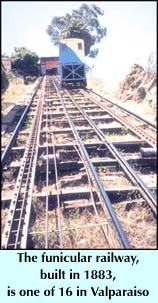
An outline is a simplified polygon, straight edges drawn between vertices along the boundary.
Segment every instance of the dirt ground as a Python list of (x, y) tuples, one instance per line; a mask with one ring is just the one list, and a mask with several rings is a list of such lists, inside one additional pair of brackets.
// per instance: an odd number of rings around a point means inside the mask
[(157, 112), (156, 103), (155, 106), (151, 106), (151, 103), (147, 100), (126, 100), (122, 97), (121, 99), (120, 94), (120, 93), (119, 89), (113, 90), (106, 89), (106, 84), (100, 80), (92, 79), (89, 78), (88, 81), (88, 88), (91, 88), (103, 96), (108, 98), (112, 101), (129, 110), (141, 116), (145, 119), (148, 120), (153, 123), (156, 124), (157, 118)]
[(7, 90), (2, 94), (1, 99), (1, 113), (3, 117), (8, 114), (8, 113), (12, 108), (15, 105), (23, 98), (24, 100), (24, 95), (30, 90), (33, 84), (26, 85), (23, 83), (23, 79), (18, 78), (11, 81)]

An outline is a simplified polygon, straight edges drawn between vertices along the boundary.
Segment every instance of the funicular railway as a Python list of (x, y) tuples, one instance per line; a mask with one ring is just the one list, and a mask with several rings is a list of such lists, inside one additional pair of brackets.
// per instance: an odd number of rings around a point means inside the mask
[[(31, 248), (128, 248), (156, 247), (156, 218), (157, 214), (156, 193), (156, 130), (154, 126), (118, 107), (110, 101), (86, 89), (69, 89), (61, 88), (57, 77), (46, 76), (40, 79), (24, 116), (19, 123), (2, 155), (3, 178), (2, 191), (2, 211), (4, 215), (2, 230), (2, 249)], [(11, 174), (11, 184), (8, 186), (8, 178)], [(128, 216), (131, 211), (132, 217)], [(145, 232), (150, 229), (149, 233)]]

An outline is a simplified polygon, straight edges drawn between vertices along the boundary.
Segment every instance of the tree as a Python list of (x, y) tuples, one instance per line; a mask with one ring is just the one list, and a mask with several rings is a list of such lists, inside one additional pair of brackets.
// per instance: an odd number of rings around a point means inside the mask
[(58, 17), (54, 17), (51, 22), (47, 29), (48, 36), (51, 36), (51, 40), (56, 46), (62, 37), (76, 38), (80, 38), (84, 40), (85, 48), (85, 55), (94, 58), (98, 53), (98, 49), (91, 49), (95, 44), (100, 42), (102, 38), (106, 36), (106, 28), (101, 26), (98, 19), (99, 15), (104, 15), (104, 12), (97, 6), (93, 4), (89, 6), (86, 4), (82, 4), (78, 10), (73, 10), (71, 14), (67, 14), (64, 16)]
[(4, 91), (6, 90), (9, 84), (9, 82), (7, 78), (5, 69), (2, 63), (1, 64), (1, 90)]
[(32, 52), (26, 48), (25, 47), (21, 47), (17, 48), (17, 46), (14, 50), (14, 54), (11, 57), (12, 64), (12, 68), (17, 70), (19, 73), (20, 74), (25, 76), (26, 75), (37, 76), (38, 74), (38, 64), (37, 66), (38, 59), (38, 55), (37, 57), (36, 53)]

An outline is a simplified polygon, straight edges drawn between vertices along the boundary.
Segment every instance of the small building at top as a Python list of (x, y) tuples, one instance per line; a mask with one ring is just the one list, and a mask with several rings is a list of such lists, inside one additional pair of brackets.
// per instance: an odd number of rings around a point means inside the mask
[(60, 62), (61, 64), (70, 63), (80, 63), (85, 61), (84, 41), (83, 39), (77, 38), (63, 38), (60, 40), (59, 47)]

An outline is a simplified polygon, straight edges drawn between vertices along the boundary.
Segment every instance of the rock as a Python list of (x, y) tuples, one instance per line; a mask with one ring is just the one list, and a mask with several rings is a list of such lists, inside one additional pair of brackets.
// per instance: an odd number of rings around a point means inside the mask
[(133, 94), (127, 94), (126, 99), (127, 100), (132, 100), (133, 98)]
[(146, 92), (144, 87), (139, 87), (137, 90), (137, 92), (135, 98), (136, 100), (143, 99), (146, 97)]
[(126, 81), (129, 85), (133, 83), (132, 82), (136, 81), (135, 80), (135, 77), (128, 76), (126, 79)]
[(141, 84), (142, 80), (143, 79), (138, 79), (135, 84), (136, 89), (140, 84)]
[[(139, 103), (143, 102), (144, 110), (146, 116), (147, 108), (148, 108), (149, 115), (153, 115), (156, 110), (156, 106), (157, 104), (156, 100), (157, 88), (157, 81), (156, 74), (154, 73), (150, 73), (149, 70), (146, 70), (138, 64), (134, 64), (131, 68), (130, 72), (129, 73), (121, 83), (120, 83), (118, 91), (116, 92), (117, 98), (119, 98), (121, 102), (127, 102), (135, 104), (134, 103), (134, 102)], [(154, 124), (155, 122), (155, 117), (154, 119)]]
[(154, 76), (154, 80), (153, 78), (151, 82), (150, 82), (147, 90), (149, 91), (150, 90), (154, 87), (156, 87), (157, 83), (157, 80)]
[(129, 202), (131, 203), (127, 203), (125, 207), (125, 211), (129, 211), (134, 209), (135, 207), (135, 203), (133, 202)]

